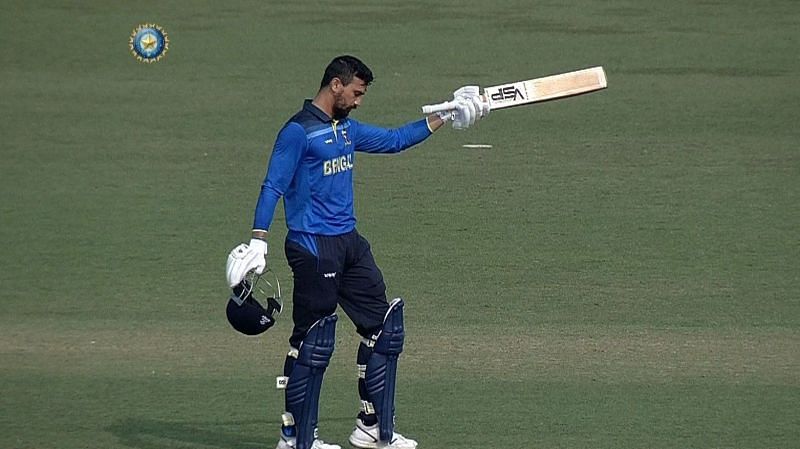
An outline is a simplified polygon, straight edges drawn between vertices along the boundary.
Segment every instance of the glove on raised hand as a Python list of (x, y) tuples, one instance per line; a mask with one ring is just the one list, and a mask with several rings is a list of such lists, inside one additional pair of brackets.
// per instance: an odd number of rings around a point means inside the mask
[(479, 119), (488, 115), (490, 108), (488, 101), (484, 101), (480, 94), (480, 90), (479, 86), (464, 86), (453, 92), (453, 109), (439, 113), (439, 115), (445, 122), (452, 121), (452, 125), (454, 129), (466, 129), (471, 126)]

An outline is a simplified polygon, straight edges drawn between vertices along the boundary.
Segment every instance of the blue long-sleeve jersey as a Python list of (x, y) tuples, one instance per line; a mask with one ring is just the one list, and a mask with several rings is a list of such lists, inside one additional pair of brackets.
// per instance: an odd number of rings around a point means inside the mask
[(277, 137), (255, 211), (254, 230), (269, 230), (278, 200), (283, 197), (289, 238), (309, 246), (308, 235), (338, 235), (353, 231), (356, 221), (353, 204), (353, 173), (356, 151), (372, 153), (398, 153), (426, 139), (432, 134), (425, 119), (413, 122), (396, 129), (389, 129), (363, 124), (353, 119), (334, 120), (306, 99), (301, 111), (296, 114), (282, 127)]

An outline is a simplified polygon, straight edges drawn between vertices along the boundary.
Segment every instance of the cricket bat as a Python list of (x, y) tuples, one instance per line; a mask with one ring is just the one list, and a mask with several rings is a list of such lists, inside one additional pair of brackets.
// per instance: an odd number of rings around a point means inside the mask
[[(484, 100), (489, 102), (491, 110), (501, 109), (528, 104), (548, 101), (588, 93), (606, 88), (607, 84), (606, 76), (603, 67), (599, 66), (540, 78), (498, 85), (484, 88), (482, 96)], [(438, 104), (423, 106), (422, 110), (424, 114), (429, 114), (454, 109), (455, 102), (449, 101)]]

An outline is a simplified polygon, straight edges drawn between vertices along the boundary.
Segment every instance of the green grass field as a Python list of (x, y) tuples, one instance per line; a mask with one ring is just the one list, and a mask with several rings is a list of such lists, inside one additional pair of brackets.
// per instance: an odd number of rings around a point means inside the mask
[[(259, 339), (236, 335), (224, 319), (226, 252), (248, 236), (255, 202), (276, 131), (316, 90), (324, 67), (335, 54), (354, 53), (371, 66), (377, 78), (355, 118), (388, 127), (416, 119), (422, 104), (441, 101), (463, 83), (488, 85), (604, 64), (610, 88), (593, 95), (494, 113), (469, 131), (442, 130), (419, 147), (399, 156), (359, 156), (356, 181), (359, 230), (370, 239), (392, 294), (406, 297), (407, 340), (398, 388), (398, 429), (420, 441), (420, 449), (651, 448), (800, 448), (800, 58), (800, 4), (794, 0), (730, 1), (383, 1), (337, 2), (195, 2), (5, 1), (0, 10), (0, 449), (126, 448), (271, 448), (276, 442), (283, 395), (273, 388), (288, 345), (289, 315)], [(345, 445), (357, 408), (354, 328), (343, 318), (323, 393), (321, 437)], [(137, 62), (126, 47), (133, 27), (151, 21), (164, 27), (171, 40), (166, 58), (152, 66)], [(280, 210), (271, 239), (272, 265), (287, 286), (291, 276), (281, 251), (285, 224)], [(492, 150), (463, 149), (466, 143), (493, 144)]]

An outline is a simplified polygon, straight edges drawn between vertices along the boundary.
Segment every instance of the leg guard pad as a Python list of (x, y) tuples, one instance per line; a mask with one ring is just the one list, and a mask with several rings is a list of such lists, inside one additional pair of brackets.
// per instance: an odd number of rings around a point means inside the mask
[(318, 417), (319, 399), (323, 377), (334, 349), (336, 314), (319, 319), (309, 330), (301, 344), (298, 353), (291, 370), (286, 388), (286, 411), (291, 414), (296, 424), (297, 438), (296, 449), (309, 449), (315, 439)]
[(364, 381), (368, 396), (378, 417), (381, 441), (391, 441), (393, 436), (394, 420), (394, 402), (397, 364), (398, 358), (403, 349), (404, 336), (403, 313), (404, 302), (398, 297), (392, 302), (384, 320), (382, 329), (374, 343), (373, 351), (367, 363)]

